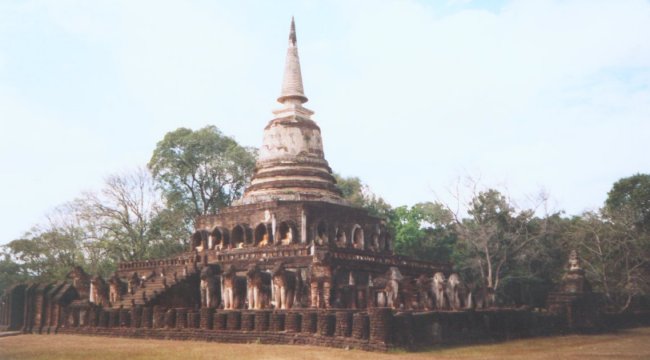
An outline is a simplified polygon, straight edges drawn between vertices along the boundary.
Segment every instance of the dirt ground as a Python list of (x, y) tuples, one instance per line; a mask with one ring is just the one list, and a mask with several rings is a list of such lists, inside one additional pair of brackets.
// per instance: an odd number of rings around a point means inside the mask
[(369, 359), (373, 360), (400, 359), (522, 359), (530, 360), (541, 359), (650, 359), (650, 328), (638, 328), (608, 334), (594, 335), (575, 335), (519, 340), (495, 344), (436, 349), (412, 353), (397, 351), (386, 353), (376, 353), (360, 351), (301, 346), (246, 344), (225, 344), (185, 341), (143, 340), (67, 335), (20, 335), (0, 338), (0, 359), (80, 359), (154, 359), (158, 360), (171, 359), (225, 359), (234, 360), (257, 359)]

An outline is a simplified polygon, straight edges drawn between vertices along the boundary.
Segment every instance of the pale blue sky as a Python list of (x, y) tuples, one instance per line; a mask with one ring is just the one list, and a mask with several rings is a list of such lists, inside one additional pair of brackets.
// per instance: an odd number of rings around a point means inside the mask
[(614, 180), (640, 172), (650, 173), (650, 2), (646, 1), (230, 1), (5, 1), (0, 2), (0, 200), (0, 244), (10, 241), (43, 219), (47, 211), (87, 190), (99, 189), (105, 176), (146, 164), (157, 141), (176, 127), (198, 128), (212, 123), (244, 145), (258, 146), (279, 92), (290, 17), (295, 14), (306, 94), (322, 129), (326, 156), (334, 170), (346, 176), (358, 176), (394, 206), (439, 199), (449, 201), (448, 189), (462, 176), (480, 177), (486, 186), (505, 186), (521, 206), (542, 188), (550, 194), (553, 207), (574, 215), (600, 206)]

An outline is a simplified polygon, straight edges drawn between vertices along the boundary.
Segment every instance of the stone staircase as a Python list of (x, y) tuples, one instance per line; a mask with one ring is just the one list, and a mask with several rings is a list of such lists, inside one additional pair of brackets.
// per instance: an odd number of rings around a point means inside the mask
[(114, 308), (130, 308), (134, 305), (146, 305), (176, 285), (184, 281), (184, 280), (200, 271), (198, 266), (188, 265), (182, 266), (171, 266), (160, 269), (152, 269), (146, 276), (146, 280), (141, 280), (141, 284), (134, 289), (133, 293), (126, 292), (120, 297), (122, 298), (111, 306)]

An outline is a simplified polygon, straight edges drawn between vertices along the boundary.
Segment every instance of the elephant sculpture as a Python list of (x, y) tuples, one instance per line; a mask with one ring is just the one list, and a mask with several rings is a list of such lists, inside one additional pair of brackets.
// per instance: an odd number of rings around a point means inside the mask
[(201, 307), (214, 307), (218, 305), (219, 301), (217, 272), (214, 268), (210, 266), (206, 266), (201, 270), (200, 277)]
[(432, 292), (434, 296), (435, 300), (435, 306), (437, 310), (443, 310), (447, 309), (447, 298), (445, 293), (446, 283), (446, 278), (442, 272), (436, 272), (433, 277), (432, 286)]
[(96, 275), (91, 280), (90, 285), (90, 289), (89, 300), (90, 302), (100, 306), (108, 306), (109, 300), (109, 291), (108, 286), (105, 281), (101, 277)]
[(459, 275), (455, 273), (452, 273), (447, 280), (447, 295), (449, 302), (449, 306), (454, 310), (459, 310), (463, 308), (463, 299), (461, 294), (462, 292), (462, 284)]
[(272, 272), (273, 296), (276, 308), (281, 309), (289, 309), (293, 306), (294, 302), (298, 304), (300, 303), (300, 296), (302, 285), (302, 280), (299, 274), (295, 272), (286, 270), (283, 263), (280, 263), (275, 266)]
[(271, 285), (271, 276), (269, 273), (261, 271), (257, 264), (253, 264), (249, 268), (246, 274), (247, 286), (247, 292), (248, 308), (257, 310), (266, 308), (268, 306), (271, 296), (270, 283)]
[(226, 269), (222, 275), (222, 292), (224, 307), (227, 310), (237, 309), (242, 307), (246, 293), (246, 278), (239, 276), (237, 276), (235, 268), (231, 265), (226, 268)]
[(323, 307), (328, 308), (331, 306), (330, 300), (332, 280), (333, 274), (326, 255), (316, 254), (318, 255), (313, 257), (310, 274), (310, 286), (311, 308), (321, 308)]
[(389, 268), (387, 276), (387, 280), (385, 288), (386, 298), (386, 304), (388, 307), (395, 308), (399, 308), (400, 283), (404, 278), (398, 268), (393, 266)]
[(121, 300), (122, 296), (126, 290), (126, 284), (121, 280), (117, 274), (115, 274), (108, 280), (109, 290), (109, 301), (111, 305), (115, 304)]
[(128, 280), (127, 285), (128, 289), (128, 293), (133, 295), (138, 287), (140, 286), (141, 280), (137, 272), (133, 272), (131, 276)]

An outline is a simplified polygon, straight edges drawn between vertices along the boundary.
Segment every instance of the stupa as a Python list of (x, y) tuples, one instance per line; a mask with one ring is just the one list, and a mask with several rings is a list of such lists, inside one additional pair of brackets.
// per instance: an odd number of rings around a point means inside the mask
[[(276, 100), (281, 104), (263, 130), (263, 140), (253, 178), (243, 197), (232, 206), (220, 210), (218, 214), (198, 217), (188, 254), (200, 265), (188, 268), (163, 261), (120, 263), (119, 275), (123, 278), (141, 277), (143, 273), (176, 273), (176, 283), (202, 271), (202, 289), (207, 289), (200, 297), (198, 280), (194, 280), (195, 296), (189, 297), (166, 295), (162, 288), (152, 297), (150, 286), (138, 287), (131, 293), (124, 294), (114, 307), (153, 304), (169, 306), (192, 306), (202, 297), (202, 304), (228, 308), (289, 308), (275, 295), (277, 287), (271, 279), (281, 273), (290, 279), (293, 298), (289, 306), (307, 308), (361, 308), (387, 305), (390, 296), (386, 295), (384, 288), (389, 273), (414, 279), (420, 276), (430, 277), (436, 272), (450, 272), (447, 265), (414, 260), (394, 254), (392, 240), (384, 219), (371, 215), (364, 209), (352, 206), (344, 200), (324, 154), (323, 143), (319, 126), (312, 118), (313, 112), (303, 106), (308, 100), (304, 90), (297, 44), (295, 23), (292, 18), (280, 97)], [(261, 300), (247, 297), (251, 291), (270, 292)]]

